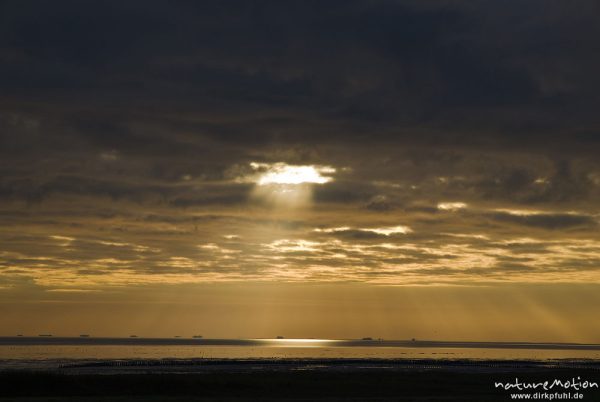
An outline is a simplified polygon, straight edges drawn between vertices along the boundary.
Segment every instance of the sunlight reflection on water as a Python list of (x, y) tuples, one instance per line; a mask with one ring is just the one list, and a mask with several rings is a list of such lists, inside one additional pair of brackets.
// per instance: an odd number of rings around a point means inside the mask
[(374, 346), (335, 346), (336, 341), (329, 341), (324, 343), (320, 340), (278, 340), (274, 342), (267, 342), (263, 345), (234, 346), (230, 345), (205, 346), (185, 345), (0, 345), (0, 359), (121, 359), (144, 358), (156, 359), (167, 358), (366, 358), (392, 358), (481, 359), (533, 359), (537, 360), (570, 358), (571, 359), (600, 359), (600, 351), (580, 350), (562, 350), (471, 348), (431, 348), (421, 347), (417, 348)]

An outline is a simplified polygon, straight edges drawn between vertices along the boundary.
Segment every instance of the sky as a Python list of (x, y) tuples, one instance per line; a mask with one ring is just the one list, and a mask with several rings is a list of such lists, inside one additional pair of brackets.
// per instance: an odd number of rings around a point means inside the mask
[(24, 1), (0, 1), (0, 294), (0, 335), (41, 333), (163, 336), (201, 334), (214, 337), (371, 337), (464, 340), (600, 342), (597, 310), (600, 305), (600, 98), (600, 7), (596, 1), (567, 2), (550, 0), (504, 1), (162, 1)]

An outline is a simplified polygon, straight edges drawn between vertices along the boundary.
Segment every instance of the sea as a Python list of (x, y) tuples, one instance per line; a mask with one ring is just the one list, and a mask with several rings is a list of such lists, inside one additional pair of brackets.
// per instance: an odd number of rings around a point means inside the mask
[(549, 361), (600, 361), (600, 344), (504, 342), (468, 342), (409, 340), (387, 340), (366, 338), (361, 340), (337, 339), (215, 339), (193, 338), (154, 338), (132, 337), (128, 338), (76, 337), (54, 337), (50, 336), (20, 337), (0, 337), (0, 369), (27, 368), (48, 368), (68, 365), (74, 362), (133, 361), (179, 360), (190, 359), (197, 361), (207, 360), (284, 359), (361, 359), (369, 360), (388, 359), (450, 361), (464, 360)]

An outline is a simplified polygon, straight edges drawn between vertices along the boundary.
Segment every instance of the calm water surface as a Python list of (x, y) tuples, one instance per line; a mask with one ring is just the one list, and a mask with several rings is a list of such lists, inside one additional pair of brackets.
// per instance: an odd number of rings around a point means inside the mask
[(264, 339), (230, 340), (191, 339), (109, 338), (13, 338), (0, 338), (0, 360), (86, 359), (137, 359), (196, 358), (386, 358), (487, 359), (529, 359), (533, 360), (556, 359), (600, 359), (600, 345), (562, 344), (442, 342), (420, 341), (381, 341), (298, 339)]

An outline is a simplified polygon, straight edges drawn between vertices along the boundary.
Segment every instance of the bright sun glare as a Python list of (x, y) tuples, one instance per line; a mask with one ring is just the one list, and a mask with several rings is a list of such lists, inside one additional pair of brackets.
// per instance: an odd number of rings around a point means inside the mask
[(282, 163), (269, 164), (252, 162), (250, 165), (255, 170), (262, 172), (257, 181), (257, 185), (281, 184), (292, 185), (308, 183), (318, 184), (322, 184), (332, 181), (331, 177), (325, 175), (335, 173), (335, 169), (331, 167), (327, 166), (299, 165), (289, 165)]
[(333, 181), (332, 175), (336, 173), (336, 169), (330, 166), (314, 165), (289, 165), (283, 162), (273, 163), (267, 163), (251, 162), (250, 166), (255, 173), (248, 177), (256, 184), (253, 192), (253, 196), (275, 207), (296, 208), (310, 205), (314, 185), (324, 184)]

